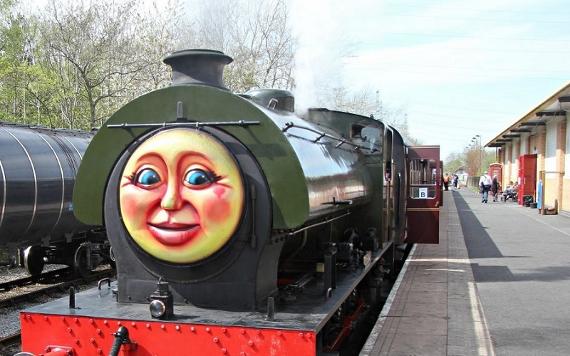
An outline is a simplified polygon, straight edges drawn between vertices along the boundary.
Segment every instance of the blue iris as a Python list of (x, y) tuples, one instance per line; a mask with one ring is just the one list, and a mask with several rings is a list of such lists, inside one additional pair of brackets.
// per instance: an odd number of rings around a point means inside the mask
[(201, 186), (209, 184), (213, 182), (211, 175), (207, 172), (203, 170), (199, 169), (195, 169), (191, 170), (186, 174), (184, 179), (186, 183), (187, 183), (194, 186)]
[(136, 183), (145, 186), (150, 186), (160, 182), (161, 181), (160, 177), (157, 172), (150, 168), (146, 168), (141, 171), (138, 174), (136, 178)]

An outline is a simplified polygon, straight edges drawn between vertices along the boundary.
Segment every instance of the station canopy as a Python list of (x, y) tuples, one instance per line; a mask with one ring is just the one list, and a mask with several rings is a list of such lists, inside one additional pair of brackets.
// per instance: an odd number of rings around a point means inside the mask
[(520, 137), (522, 133), (530, 133), (537, 127), (546, 125), (546, 122), (550, 119), (561, 117), (566, 117), (566, 111), (570, 111), (570, 83), (567, 84), (542, 102), (517, 121), (488, 142), (484, 147), (501, 147), (510, 142), (514, 139)]

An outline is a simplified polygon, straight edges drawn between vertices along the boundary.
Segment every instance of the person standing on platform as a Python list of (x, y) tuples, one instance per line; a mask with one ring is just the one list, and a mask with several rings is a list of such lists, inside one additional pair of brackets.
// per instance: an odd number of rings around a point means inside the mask
[(494, 175), (492, 180), (491, 189), (491, 190), (493, 194), (493, 201), (497, 203), (497, 199), (498, 193), (500, 189), (500, 184), (499, 184), (497, 175)]
[(450, 177), (448, 173), (445, 173), (445, 175), (443, 179), (443, 183), (444, 185), (445, 191), (449, 191), (448, 190), (449, 185)]
[(458, 180), (459, 178), (457, 174), (454, 174), (452, 179), (453, 185), (455, 189), (458, 189)]
[(492, 184), (492, 182), (491, 177), (486, 173), (488, 173), (486, 170), (480, 178), (479, 185), (482, 195), (482, 203), (487, 203), (488, 201), (488, 193), (491, 188)]

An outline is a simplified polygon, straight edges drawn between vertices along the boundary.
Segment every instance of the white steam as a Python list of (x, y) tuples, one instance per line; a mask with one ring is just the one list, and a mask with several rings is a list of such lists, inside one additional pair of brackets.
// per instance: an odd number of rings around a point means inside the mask
[(295, 85), (294, 91), (296, 112), (305, 112), (308, 107), (328, 106), (327, 100), (333, 88), (343, 86), (342, 71), (342, 57), (348, 50), (340, 22), (342, 9), (335, 6), (331, 3), (312, 1), (292, 0), (289, 7), (291, 15), (290, 17), (294, 36), (297, 40), (297, 48), (295, 58), (295, 67), (294, 71)]

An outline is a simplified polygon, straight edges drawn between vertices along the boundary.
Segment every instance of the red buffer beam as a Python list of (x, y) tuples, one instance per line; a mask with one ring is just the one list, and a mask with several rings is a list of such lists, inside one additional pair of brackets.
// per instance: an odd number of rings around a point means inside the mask
[(123, 344), (119, 355), (147, 356), (160, 355), (230, 355), (235, 356), (262, 355), (316, 355), (316, 338), (314, 333), (297, 330), (264, 329), (232, 326), (215, 326), (196, 324), (182, 324), (158, 321), (154, 322), (35, 314), (36, 313), (21, 313), (20, 317), (22, 333), (22, 350), (39, 355), (54, 355), (63, 350), (69, 355), (77, 356), (88, 355), (108, 355), (115, 339), (114, 333), (122, 326), (128, 329), (130, 343)]

